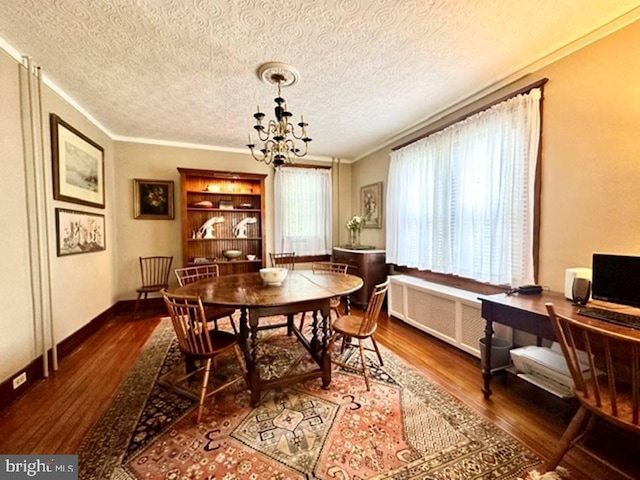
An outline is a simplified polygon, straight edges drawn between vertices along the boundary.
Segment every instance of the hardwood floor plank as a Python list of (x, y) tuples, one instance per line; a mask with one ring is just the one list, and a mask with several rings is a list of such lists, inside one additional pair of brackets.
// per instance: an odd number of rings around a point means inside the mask
[[(93, 424), (103, 413), (160, 320), (161, 310), (156, 310), (156, 315), (132, 320), (128, 314), (119, 315), (109, 320), (79, 348), (61, 361), (59, 371), (35, 385), (22, 397), (0, 413), (0, 453), (10, 454), (75, 453)], [(486, 418), (493, 422), (545, 458), (549, 457), (576, 409), (576, 404), (564, 402), (512, 376), (494, 379), (492, 386), (494, 393), (490, 400), (485, 400), (481, 392), (482, 378), (478, 359), (395, 319), (390, 319), (382, 314), (376, 338), (378, 342), (396, 353), (408, 365)], [(599, 450), (605, 451), (607, 460), (625, 471), (624, 475), (602, 462), (595, 460), (582, 449), (574, 447), (561, 464), (570, 469), (574, 479), (607, 480), (640, 478), (640, 440), (636, 437), (611, 427), (604, 426), (595, 432)]]

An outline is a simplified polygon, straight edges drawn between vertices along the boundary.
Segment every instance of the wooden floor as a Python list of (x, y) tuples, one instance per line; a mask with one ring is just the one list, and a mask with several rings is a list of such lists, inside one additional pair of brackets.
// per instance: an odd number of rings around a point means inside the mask
[[(150, 315), (147, 319), (132, 320), (127, 316), (116, 317), (110, 320), (78, 350), (60, 362), (60, 369), (49, 378), (38, 383), (16, 402), (0, 413), (0, 454), (35, 454), (75, 453), (93, 424), (107, 408), (110, 400), (159, 321), (159, 316)], [(574, 412), (575, 405), (563, 402), (511, 376), (494, 380), (492, 387), (494, 394), (490, 401), (485, 401), (481, 392), (481, 378), (479, 360), (397, 320), (384, 317), (380, 322), (377, 338), (379, 342), (399, 354), (407, 363), (477, 412), (498, 425), (545, 458), (549, 456)], [(591, 436), (596, 440), (595, 449), (606, 455), (607, 460), (619, 468), (614, 469), (591, 457), (581, 448), (574, 448), (565, 458), (562, 465), (570, 469), (573, 479), (640, 479), (640, 439), (599, 424)]]

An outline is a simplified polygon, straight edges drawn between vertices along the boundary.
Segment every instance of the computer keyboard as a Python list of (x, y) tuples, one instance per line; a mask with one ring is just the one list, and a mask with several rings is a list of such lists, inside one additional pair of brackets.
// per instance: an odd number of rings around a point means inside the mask
[(577, 313), (581, 315), (629, 327), (636, 329), (640, 329), (640, 316), (637, 316), (600, 308), (590, 307), (580, 307)]

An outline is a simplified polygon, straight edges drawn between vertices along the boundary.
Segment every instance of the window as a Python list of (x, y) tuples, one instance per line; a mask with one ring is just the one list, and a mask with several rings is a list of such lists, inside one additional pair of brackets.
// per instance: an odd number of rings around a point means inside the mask
[(302, 168), (288, 167), (276, 170), (274, 184), (275, 210), (275, 251), (280, 252), (293, 251), (299, 256), (327, 255), (331, 253), (332, 243), (332, 196), (331, 169)]
[(454, 275), (492, 284), (520, 285), (534, 282), (534, 257), (533, 253), (535, 192), (535, 182), (540, 135), (540, 115), (541, 89), (535, 88), (526, 93), (516, 96), (391, 153), (387, 198), (387, 261), (396, 265)]

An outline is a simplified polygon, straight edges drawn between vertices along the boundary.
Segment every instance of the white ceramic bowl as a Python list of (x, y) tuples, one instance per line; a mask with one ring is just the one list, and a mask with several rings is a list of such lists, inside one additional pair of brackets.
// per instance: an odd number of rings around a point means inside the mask
[(246, 255), (247, 260), (252, 261), (256, 259), (256, 255), (248, 254), (250, 255)]
[(227, 258), (229, 259), (233, 259), (238, 257), (242, 255), (242, 251), (241, 250), (229, 249), (231, 250), (227, 250), (223, 251), (223, 255)]
[(282, 284), (286, 277), (288, 272), (287, 268), (262, 268), (259, 272), (262, 279), (268, 285), (273, 285), (278, 286)]

